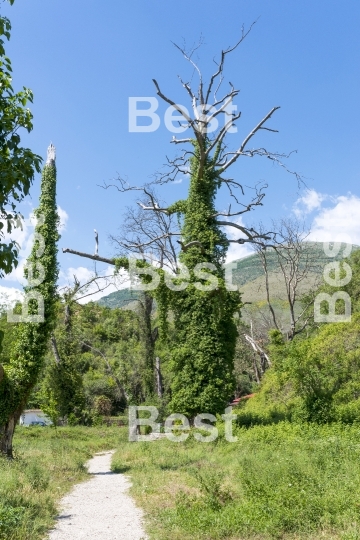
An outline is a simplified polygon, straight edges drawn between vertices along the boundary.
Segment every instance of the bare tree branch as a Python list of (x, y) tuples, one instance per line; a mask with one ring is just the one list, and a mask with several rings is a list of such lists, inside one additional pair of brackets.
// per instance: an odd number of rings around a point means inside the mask
[(82, 257), (91, 259), (96, 261), (103, 262), (104, 262), (111, 265), (115, 265), (115, 260), (102, 257), (99, 256), (77, 251), (68, 248), (64, 248), (62, 249), (63, 253), (68, 253), (76, 255)]
[[(277, 106), (272, 108), (269, 112), (253, 129), (247, 136), (237, 151), (233, 153), (232, 158), (227, 161), (227, 163), (222, 166), (219, 170), (219, 174), (221, 174), (237, 160), (243, 154), (247, 144), (262, 127), (265, 122), (270, 119), (273, 113), (281, 107)], [(258, 153), (258, 151), (252, 151), (253, 154)]]
[(201, 250), (203, 254), (205, 251), (203, 244), (199, 241), (195, 241), (192, 241), (186, 244), (185, 244), (181, 241), (177, 241), (181, 246), (182, 247), (182, 251), (186, 252), (188, 249), (194, 246), (198, 246), (202, 249)]
[[(206, 94), (205, 102), (207, 103), (209, 99), (215, 80), (222, 74), (224, 67), (225, 60), (227, 55), (235, 50), (244, 40), (250, 32), (252, 28), (256, 23), (258, 19), (252, 23), (249, 28), (245, 33), (244, 31), (244, 27), (242, 27), (242, 33), (241, 37), (238, 41), (233, 47), (229, 47), (221, 52), (221, 59), (217, 70), (211, 77)], [(215, 96), (216, 98), (216, 91)]]

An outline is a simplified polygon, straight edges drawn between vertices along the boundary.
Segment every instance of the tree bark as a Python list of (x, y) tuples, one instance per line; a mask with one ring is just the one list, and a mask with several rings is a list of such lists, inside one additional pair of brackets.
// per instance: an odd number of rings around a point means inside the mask
[(106, 263), (114, 266), (115, 264), (115, 260), (98, 256), (99, 255), (92, 255), (90, 254), (77, 251), (68, 248), (64, 248), (62, 249), (63, 253), (68, 253), (77, 255), (82, 257), (91, 259), (97, 261)]
[(151, 323), (151, 317), (153, 305), (153, 298), (146, 292), (144, 292), (143, 296), (139, 303), (140, 305), (140, 325), (142, 332), (142, 339), (145, 351), (145, 362), (144, 385), (144, 390), (146, 397), (150, 397), (154, 392), (154, 354), (155, 342), (158, 334), (152, 330)]
[(156, 356), (155, 363), (156, 382), (157, 388), (157, 393), (160, 399), (163, 397), (163, 384), (161, 370), (160, 362), (160, 358)]
[(10, 416), (6, 424), (0, 427), (0, 455), (6, 456), (9, 460), (13, 459), (13, 438), (15, 430), (16, 425), (20, 418), (22, 412), (22, 408), (17, 410), (14, 414)]
[(56, 339), (54, 335), (52, 335), (51, 338), (51, 344), (55, 360), (55, 361), (58, 366), (61, 362), (61, 359), (58, 350)]
[(13, 436), (15, 428), (15, 419), (12, 415), (8, 420), (6, 424), (1, 428), (0, 433), (0, 452), (4, 455), (9, 459), (13, 459), (12, 444)]
[(253, 353), (253, 367), (256, 380), (257, 383), (260, 384), (261, 380), (257, 363), (256, 356), (257, 356), (256, 353)]

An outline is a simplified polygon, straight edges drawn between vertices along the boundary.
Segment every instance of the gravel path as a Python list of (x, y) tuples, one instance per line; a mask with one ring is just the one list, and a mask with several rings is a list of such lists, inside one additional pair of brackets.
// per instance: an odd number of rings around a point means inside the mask
[(142, 512), (136, 507), (134, 502), (126, 492), (131, 485), (128, 479), (122, 474), (111, 473), (110, 469), (112, 452), (95, 455), (87, 464), (88, 470), (93, 476), (89, 481), (76, 485), (72, 492), (64, 498), (61, 503), (63, 512), (57, 518), (58, 522), (55, 528), (50, 532), (49, 540), (76, 540), (80, 539), (113, 540), (148, 540), (142, 527)]

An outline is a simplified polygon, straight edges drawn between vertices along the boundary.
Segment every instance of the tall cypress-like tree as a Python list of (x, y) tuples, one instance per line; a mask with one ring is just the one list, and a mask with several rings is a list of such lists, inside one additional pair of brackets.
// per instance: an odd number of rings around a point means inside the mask
[[(55, 148), (51, 145), (48, 150), (48, 158), (43, 170), (42, 177), (40, 203), (35, 215), (38, 221), (33, 248), (28, 260), (25, 273), (29, 283), (24, 292), (29, 295), (28, 308), (28, 317), (23, 313), (23, 321), (18, 323), (17, 326), (9, 364), (4, 365), (2, 379), (0, 373), (0, 452), (12, 458), (12, 445), (14, 430), (42, 368), (49, 339), (54, 327), (55, 319), (56, 286), (58, 277), (57, 244), (59, 238), (58, 229), (59, 219), (56, 202), (56, 179)], [(43, 315), (37, 322), (33, 316), (41, 312), (41, 305), (43, 301)]]

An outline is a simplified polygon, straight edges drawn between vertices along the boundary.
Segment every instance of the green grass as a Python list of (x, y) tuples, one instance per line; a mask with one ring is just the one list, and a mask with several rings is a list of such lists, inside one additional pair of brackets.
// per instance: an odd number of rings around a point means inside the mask
[(60, 498), (75, 484), (88, 478), (83, 464), (96, 452), (118, 447), (112, 466), (114, 472), (129, 474), (133, 485), (131, 493), (145, 511), (147, 527), (151, 540), (274, 540), (360, 540), (360, 427), (336, 425), (322, 426), (281, 423), (276, 425), (237, 429), (238, 443), (227, 443), (221, 435), (214, 443), (198, 443), (191, 436), (185, 443), (174, 443), (164, 439), (152, 442), (131, 443), (127, 441), (127, 428), (111, 427), (88, 428), (76, 427), (55, 430), (48, 428), (23, 428), (17, 430), (15, 440), (15, 459), (12, 463), (0, 458), (0, 540), (36, 540), (44, 538), (54, 522)]
[(49, 528), (53, 525), (59, 500), (74, 484), (84, 480), (88, 477), (84, 464), (94, 453), (119, 447), (120, 437), (124, 438), (126, 428), (110, 427), (87, 428), (83, 427), (61, 428), (56, 429), (36, 427), (32, 428), (17, 428), (14, 441), (15, 460), (10, 462), (0, 457), (0, 540), (36, 540), (44, 538)]
[(360, 540), (360, 428), (339, 426), (299, 426), (281, 422), (277, 425), (238, 430), (238, 443), (228, 443), (221, 438), (210, 444), (196, 442), (191, 436), (185, 443), (175, 443), (165, 440), (151, 442), (125, 443), (113, 458), (113, 471), (129, 473), (133, 483), (132, 493), (146, 513), (151, 540), (215, 540), (219, 539), (244, 540), (297, 539)]

